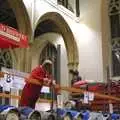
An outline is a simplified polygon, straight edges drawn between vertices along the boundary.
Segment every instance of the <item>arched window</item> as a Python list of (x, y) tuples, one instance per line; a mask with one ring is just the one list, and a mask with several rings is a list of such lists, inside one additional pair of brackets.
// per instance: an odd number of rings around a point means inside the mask
[[(2, 67), (11, 68), (12, 68), (12, 58), (8, 49), (3, 49), (5, 50), (1, 49), (0, 50), (0, 71)], [(0, 100), (0, 104), (10, 104), (10, 99), (9, 98), (3, 99), (5, 98), (1, 99)], [(0, 92), (3, 92), (2, 86), (0, 86)], [(7, 91), (4, 93), (9, 94), (9, 92)]]
[[(52, 61), (53, 63), (52, 67), (52, 71), (49, 72), (52, 73), (52, 75), (54, 78), (55, 81), (57, 78), (56, 74), (57, 76), (57, 50), (53, 44), (49, 43), (44, 47), (44, 49), (43, 48), (42, 52), (40, 56), (40, 63), (41, 65), (43, 61), (47, 59), (53, 60)], [(51, 94), (45, 94), (40, 97), (51, 99), (49, 98), (51, 98)]]
[(109, 3), (109, 15), (110, 21), (111, 37), (111, 50), (112, 54), (111, 52), (112, 56), (112, 76), (120, 76), (120, 0), (110, 0)]

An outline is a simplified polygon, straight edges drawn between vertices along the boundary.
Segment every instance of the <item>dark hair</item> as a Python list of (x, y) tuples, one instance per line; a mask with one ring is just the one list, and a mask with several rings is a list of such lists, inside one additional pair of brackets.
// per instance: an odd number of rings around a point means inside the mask
[(79, 75), (79, 74), (78, 70), (76, 70), (70, 69), (69, 72), (74, 75)]
[(71, 69), (68, 71), (72, 74), (75, 72), (73, 71), (75, 70)]
[(42, 63), (43, 66), (50, 65), (52, 65), (53, 64), (51, 60), (49, 59), (45, 59)]
[(78, 70), (75, 70), (74, 73), (75, 75), (79, 75), (79, 74)]

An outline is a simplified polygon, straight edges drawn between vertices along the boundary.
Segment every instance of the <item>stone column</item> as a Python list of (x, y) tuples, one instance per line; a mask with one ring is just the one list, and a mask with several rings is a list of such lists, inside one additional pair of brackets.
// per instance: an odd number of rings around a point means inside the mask
[(30, 47), (26, 49), (25, 60), (25, 72), (31, 72), (31, 68), (32, 60), (32, 54), (31, 47)]

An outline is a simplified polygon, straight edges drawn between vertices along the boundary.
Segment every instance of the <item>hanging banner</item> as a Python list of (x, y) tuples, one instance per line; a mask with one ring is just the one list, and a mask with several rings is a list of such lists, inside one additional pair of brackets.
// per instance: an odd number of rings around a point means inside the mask
[(12, 48), (17, 47), (21, 47), (25, 48), (28, 47), (28, 40), (27, 36), (19, 32), (15, 29), (9, 26), (3, 25), (5, 24), (0, 24), (0, 41), (1, 45), (0, 43), (0, 48), (7, 48), (11, 47)]

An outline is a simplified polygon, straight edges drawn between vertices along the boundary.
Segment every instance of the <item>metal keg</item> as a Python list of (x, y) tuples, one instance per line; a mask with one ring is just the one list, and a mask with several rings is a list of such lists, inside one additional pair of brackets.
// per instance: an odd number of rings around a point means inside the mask
[(69, 113), (67, 113), (64, 117), (63, 119), (66, 120), (72, 120), (72, 115)]
[(83, 120), (83, 116), (82, 113), (79, 113), (76, 118), (76, 120)]
[(27, 120), (25, 119), (30, 120), (41, 120), (41, 116), (40, 112), (31, 108), (27, 107), (22, 107), (18, 108), (21, 115), (21, 120)]
[(57, 115), (55, 111), (54, 112), (48, 111), (40, 111), (41, 115), (41, 120), (57, 120), (55, 119), (59, 120), (57, 118)]
[(18, 109), (16, 107), (7, 105), (0, 105), (0, 120), (20, 120), (20, 115)]
[(53, 112), (53, 115), (51, 112), (50, 116), (49, 114), (47, 120), (56, 120), (56, 116)]

